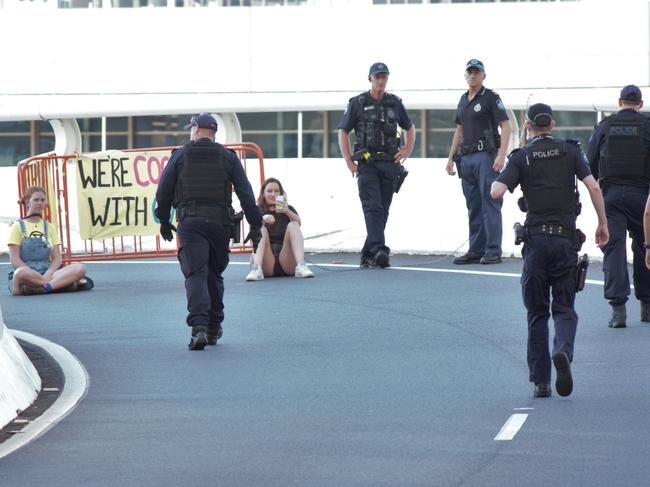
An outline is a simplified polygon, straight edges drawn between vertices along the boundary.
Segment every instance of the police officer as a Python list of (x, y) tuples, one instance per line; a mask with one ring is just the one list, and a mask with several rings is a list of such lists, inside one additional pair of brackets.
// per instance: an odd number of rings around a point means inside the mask
[[(575, 308), (577, 252), (584, 241), (584, 235), (575, 226), (579, 203), (576, 185), (576, 176), (586, 186), (598, 217), (598, 225), (595, 236), (597, 244), (604, 245), (608, 239), (607, 223), (601, 191), (596, 181), (590, 173), (586, 158), (577, 145), (550, 135), (555, 124), (551, 106), (539, 103), (529, 107), (525, 126), (531, 138), (522, 149), (517, 149), (509, 155), (508, 163), (491, 188), (491, 198), (502, 198), (507, 189), (514, 190), (517, 185), (521, 185), (527, 212), (524, 229), (525, 242), (523, 249), (524, 265), (521, 278), (523, 299), (528, 318), (528, 352), (529, 380), (535, 384), (534, 397), (550, 397), (551, 357), (557, 372), (556, 389), (559, 395), (567, 396), (572, 392), (573, 384), (570, 363), (573, 359), (574, 343), (578, 319)], [(555, 328), (552, 356), (549, 352), (549, 334), (548, 321), (552, 312)]]
[(203, 113), (192, 118), (186, 129), (191, 128), (190, 142), (174, 150), (161, 178), (156, 194), (157, 206), (156, 213), (161, 222), (160, 233), (165, 240), (171, 241), (174, 227), (170, 222), (170, 212), (172, 205), (176, 210), (179, 237), (182, 244), (178, 257), (185, 280), (188, 313), (186, 322), (193, 330), (188, 348), (192, 350), (201, 350), (207, 345), (215, 345), (222, 334), (224, 284), (222, 274), (229, 262), (229, 243), (231, 232), (232, 203), (231, 189), (233, 185), (251, 228), (250, 237), (256, 247), (261, 237), (262, 215), (255, 202), (255, 197), (242, 165), (233, 151), (214, 141), (218, 123), (212, 115)]
[(501, 262), (502, 245), (502, 218), (501, 213), (502, 201), (490, 199), (490, 186), (504, 165), (511, 129), (505, 107), (497, 93), (483, 86), (483, 82), (486, 76), (483, 63), (476, 59), (472, 59), (466, 64), (465, 77), (469, 90), (461, 96), (457, 109), (456, 122), (457, 126), (453, 137), (446, 170), (449, 175), (455, 175), (454, 163), (458, 163), (458, 171), (468, 211), (469, 227), (469, 249), (467, 253), (454, 259), (453, 264), (495, 264)]
[(589, 142), (588, 157), (592, 173), (598, 180), (603, 192), (611, 240), (604, 249), (603, 269), (605, 278), (604, 295), (613, 309), (609, 326), (615, 328), (626, 328), (626, 303), (630, 294), (630, 285), (627, 267), (627, 254), (626, 247), (628, 230), (632, 240), (634, 289), (636, 298), (641, 301), (641, 321), (650, 323), (650, 271), (645, 266), (645, 256), (643, 226), (644, 209), (650, 186), (650, 120), (639, 112), (643, 104), (641, 91), (637, 86), (629, 85), (621, 89), (619, 101), (620, 110), (597, 124)]
[[(371, 89), (350, 99), (338, 127), (340, 149), (348, 168), (352, 174), (357, 176), (358, 188), (366, 225), (367, 237), (361, 252), (361, 267), (369, 267), (378, 266), (384, 268), (390, 265), (389, 258), (390, 249), (386, 246), (384, 233), (397, 180), (405, 176), (405, 170), (401, 164), (412, 152), (415, 141), (415, 129), (400, 98), (385, 91), (390, 72), (385, 63), (377, 62), (370, 67), (368, 79), (371, 84)], [(354, 128), (356, 139), (353, 155), (350, 149), (350, 141), (349, 134)], [(405, 130), (406, 138), (405, 146), (401, 146), (398, 131), (398, 126)]]

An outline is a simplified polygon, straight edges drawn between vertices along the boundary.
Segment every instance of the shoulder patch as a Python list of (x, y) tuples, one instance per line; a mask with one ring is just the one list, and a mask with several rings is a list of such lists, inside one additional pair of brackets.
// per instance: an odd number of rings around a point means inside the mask
[(499, 110), (504, 111), (506, 110), (504, 105), (500, 97), (497, 97), (496, 101), (496, 105)]

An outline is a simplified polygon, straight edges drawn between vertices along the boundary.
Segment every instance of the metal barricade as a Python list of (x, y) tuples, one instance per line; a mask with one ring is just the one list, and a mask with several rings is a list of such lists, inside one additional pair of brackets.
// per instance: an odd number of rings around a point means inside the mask
[[(177, 238), (172, 244), (162, 241), (159, 235), (151, 236), (128, 236), (114, 237), (104, 240), (79, 240), (78, 249), (73, 240), (74, 232), (71, 231), (71, 208), (76, 208), (76, 202), (69, 202), (69, 175), (74, 176), (74, 171), (68, 174), (69, 162), (77, 158), (77, 154), (59, 156), (55, 155), (33, 157), (20, 162), (17, 168), (18, 190), (20, 199), (29, 186), (40, 185), (46, 189), (49, 204), (46, 208), (44, 218), (57, 226), (60, 238), (62, 259), (64, 263), (87, 261), (98, 261), (149, 258), (173, 257), (177, 256), (178, 242)], [(259, 145), (252, 143), (239, 144), (225, 144), (226, 148), (234, 150), (240, 159), (248, 175), (249, 160), (258, 160), (259, 186), (265, 180), (263, 155)], [(231, 253), (246, 253), (252, 251), (252, 244), (231, 243), (230, 248)], [(167, 152), (177, 147), (159, 147), (152, 148), (125, 150), (121, 152)], [(243, 219), (240, 225), (242, 240), (248, 232), (248, 223)], [(21, 207), (21, 217), (25, 217), (25, 208)]]

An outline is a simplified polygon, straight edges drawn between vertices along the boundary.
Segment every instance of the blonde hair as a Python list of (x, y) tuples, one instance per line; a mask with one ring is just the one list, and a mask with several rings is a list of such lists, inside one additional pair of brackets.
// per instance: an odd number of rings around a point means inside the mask
[(17, 204), (27, 207), (32, 196), (36, 193), (41, 192), (47, 196), (46, 189), (42, 186), (35, 185), (27, 188), (23, 194), (23, 196), (18, 200)]

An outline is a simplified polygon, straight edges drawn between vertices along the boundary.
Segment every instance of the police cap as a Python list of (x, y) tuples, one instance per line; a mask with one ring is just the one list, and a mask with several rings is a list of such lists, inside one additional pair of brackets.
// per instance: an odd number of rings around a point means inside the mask
[(212, 115), (208, 113), (202, 113), (192, 117), (190, 123), (184, 126), (185, 129), (189, 129), (193, 126), (200, 128), (204, 128), (212, 130), (216, 132), (218, 127), (216, 119)]
[(537, 103), (530, 106), (527, 111), (526, 116), (527, 121), (538, 127), (546, 127), (550, 125), (553, 120), (553, 113), (552, 109), (549, 105), (541, 103)]
[(636, 103), (640, 103), (642, 99), (642, 92), (637, 86), (633, 85), (627, 85), (621, 90), (620, 95), (620, 100)]
[(369, 70), (369, 75), (384, 73), (386, 74), (390, 74), (389, 70), (386, 64), (381, 62), (377, 62), (373, 64), (372, 64)]
[(477, 69), (482, 72), (485, 72), (484, 64), (479, 60), (477, 59), (471, 59), (467, 62), (466, 67), (466, 71), (472, 68)]

